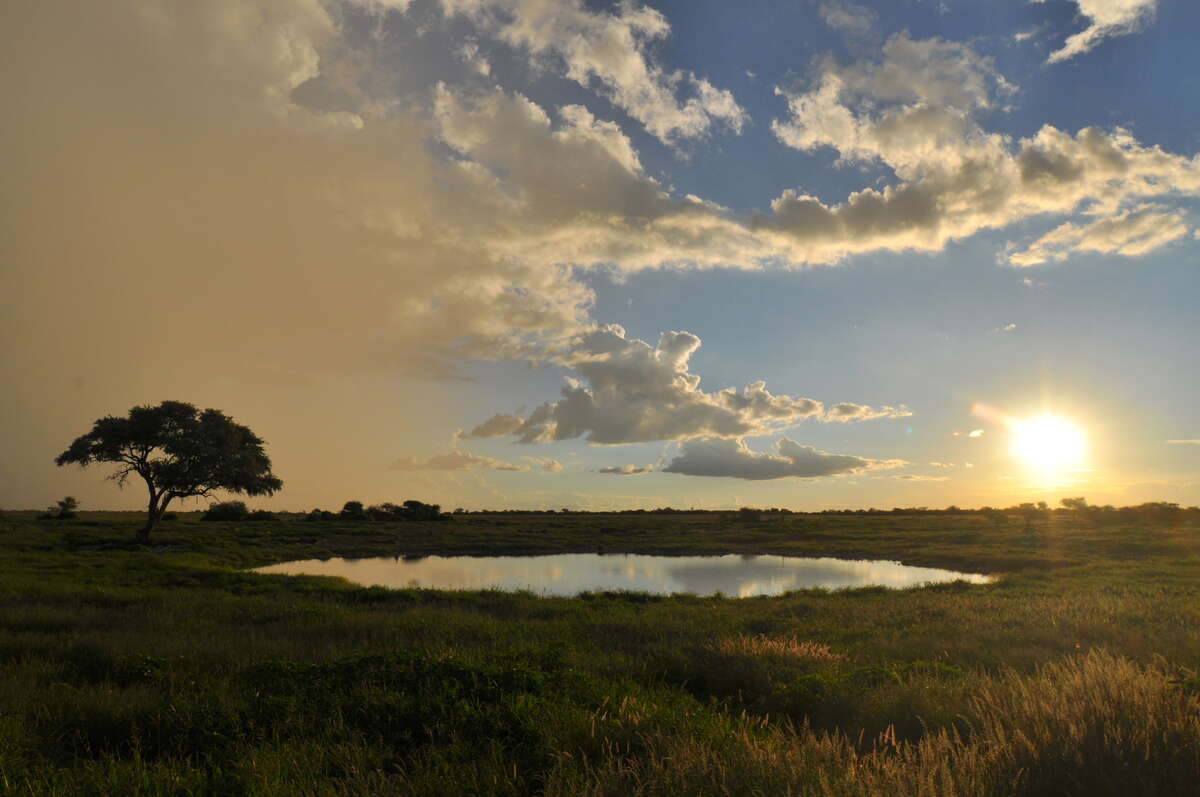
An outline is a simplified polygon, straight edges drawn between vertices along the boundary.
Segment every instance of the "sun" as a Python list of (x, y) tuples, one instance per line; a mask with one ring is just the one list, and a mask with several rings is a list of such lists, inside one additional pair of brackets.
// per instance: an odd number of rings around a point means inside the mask
[(1013, 419), (1009, 422), (1012, 430), (1012, 453), (1031, 468), (1043, 471), (1055, 471), (1083, 464), (1086, 451), (1086, 438), (1081, 428), (1073, 422), (1063, 417), (1048, 413), (1027, 419)]

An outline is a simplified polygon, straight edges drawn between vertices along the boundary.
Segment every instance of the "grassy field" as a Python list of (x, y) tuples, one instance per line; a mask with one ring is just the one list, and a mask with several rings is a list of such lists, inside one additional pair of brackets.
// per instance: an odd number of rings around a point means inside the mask
[[(130, 545), (139, 516), (90, 512), (66, 522), (9, 512), (0, 524), (0, 794), (320, 794), (775, 795), (1195, 794), (1200, 778), (1200, 527), (1195, 520), (1094, 527), (1068, 512), (1054, 515), (1029, 532), (1015, 514), (1005, 524), (974, 514), (907, 516), (783, 515), (752, 521), (724, 515), (462, 515), (443, 523), (312, 522), (206, 523), (189, 514), (159, 527), (149, 548)], [(993, 585), (949, 584), (894, 592), (875, 588), (744, 599), (604, 593), (567, 599), (508, 593), (365, 589), (332, 579), (255, 575), (243, 569), (277, 561), (340, 555), (595, 551), (657, 553), (768, 553), (876, 558), (995, 574)]]

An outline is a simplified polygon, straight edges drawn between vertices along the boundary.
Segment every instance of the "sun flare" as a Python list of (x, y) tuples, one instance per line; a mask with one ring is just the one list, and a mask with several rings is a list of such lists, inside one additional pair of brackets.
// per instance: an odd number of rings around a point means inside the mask
[(1045, 471), (1055, 471), (1083, 464), (1086, 451), (1086, 440), (1083, 431), (1077, 424), (1063, 417), (1051, 414), (1044, 414), (1027, 419), (1013, 419), (1010, 423), (1013, 435), (1012, 453), (1030, 468)]

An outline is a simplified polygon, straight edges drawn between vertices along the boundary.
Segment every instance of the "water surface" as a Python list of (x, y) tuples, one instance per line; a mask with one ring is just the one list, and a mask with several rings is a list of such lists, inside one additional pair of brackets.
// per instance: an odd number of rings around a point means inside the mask
[(815, 587), (833, 589), (874, 585), (895, 588), (962, 579), (973, 583), (987, 583), (989, 577), (935, 568), (906, 566), (894, 561), (793, 557), (766, 555), (678, 556), (627, 554), (557, 554), (536, 556), (443, 556), (312, 560), (294, 561), (258, 568), (255, 572), (295, 575), (340, 576), (363, 586), (410, 587), (456, 590), (529, 590), (546, 596), (570, 596), (589, 591), (626, 590), (659, 594), (690, 593), (707, 596), (717, 592), (738, 597), (777, 595), (790, 590)]

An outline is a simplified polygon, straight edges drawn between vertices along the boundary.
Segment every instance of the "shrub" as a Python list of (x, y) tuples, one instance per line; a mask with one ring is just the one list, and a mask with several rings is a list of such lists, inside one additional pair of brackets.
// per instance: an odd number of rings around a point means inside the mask
[(211, 504), (201, 519), (205, 521), (234, 521), (247, 519), (250, 513), (244, 502), (237, 500)]
[(1008, 522), (1008, 514), (1002, 510), (989, 507), (984, 507), (978, 511), (998, 528), (1007, 526)]
[(361, 501), (347, 501), (344, 505), (340, 513), (343, 518), (362, 520), (369, 519)]
[(387, 520), (396, 520), (403, 519), (401, 508), (391, 503), (386, 502), (381, 505), (372, 505), (365, 510), (368, 517), (372, 520), (380, 521)]
[(245, 519), (248, 521), (274, 521), (278, 519), (274, 514), (268, 510), (263, 510), (256, 510), (248, 514)]
[(77, 518), (76, 510), (79, 505), (78, 500), (71, 496), (66, 496), (48, 508), (46, 512), (39, 516), (40, 519), (57, 519), (62, 520)]

